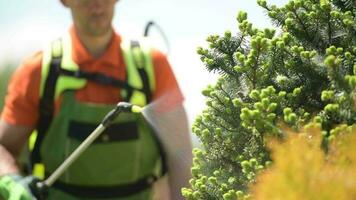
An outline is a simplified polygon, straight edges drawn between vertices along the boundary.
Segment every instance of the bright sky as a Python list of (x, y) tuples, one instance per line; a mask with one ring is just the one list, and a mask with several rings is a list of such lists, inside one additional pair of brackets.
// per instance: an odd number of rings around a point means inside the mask
[[(205, 44), (206, 37), (210, 34), (222, 34), (226, 30), (230, 30), (235, 34), (237, 30), (236, 15), (239, 10), (245, 10), (249, 15), (248, 19), (258, 27), (272, 27), (264, 12), (255, 1), (245, 0), (143, 0), (120, 0), (117, 5), (114, 26), (119, 33), (132, 36), (141, 36), (146, 22), (153, 19), (165, 32), (171, 45), (170, 61), (186, 99), (185, 105), (191, 123), (195, 117), (205, 107), (204, 98), (201, 94), (201, 90), (209, 84), (214, 83), (217, 76), (206, 71), (195, 51), (197, 47)], [(43, 45), (64, 33), (71, 24), (69, 11), (62, 6), (59, 0), (0, 0), (0, 63), (9, 60), (17, 64), (25, 56), (30, 56), (32, 52), (40, 50)], [(288, 0), (266, 0), (271, 4), (281, 5)]]

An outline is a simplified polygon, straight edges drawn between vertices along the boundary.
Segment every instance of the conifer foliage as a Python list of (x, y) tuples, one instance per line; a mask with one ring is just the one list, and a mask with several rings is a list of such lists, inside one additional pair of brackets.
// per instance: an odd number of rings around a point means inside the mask
[(349, 127), (356, 122), (356, 112), (355, 108), (356, 98), (356, 12), (354, 0), (292, 0), (282, 7), (267, 4), (266, 0), (258, 0), (258, 5), (265, 9), (275, 26), (282, 30), (277, 34), (275, 29), (257, 29), (247, 19), (247, 13), (240, 11), (237, 17), (239, 32), (235, 36), (228, 30), (223, 36), (213, 35), (207, 38), (208, 48), (199, 47), (197, 51), (208, 70), (222, 74), (216, 84), (208, 86), (202, 93), (206, 98), (207, 107), (196, 119), (191, 130), (201, 139), (202, 148), (194, 150), (194, 157), (190, 187), (182, 189), (183, 196), (187, 199), (201, 200), (220, 199), (246, 199), (250, 198), (248, 187), (256, 182), (256, 174), (270, 165), (271, 161), (265, 138), (271, 136), (283, 139), (284, 133), (279, 124), (286, 125), (296, 130), (311, 122), (317, 123), (322, 129), (324, 151), (327, 151), (328, 142), (336, 136), (338, 131), (334, 129), (335, 124), (344, 124)]

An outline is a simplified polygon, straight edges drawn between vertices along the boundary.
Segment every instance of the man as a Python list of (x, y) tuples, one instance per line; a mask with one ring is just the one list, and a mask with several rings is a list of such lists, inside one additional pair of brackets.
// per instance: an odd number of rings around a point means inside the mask
[[(143, 55), (139, 43), (131, 42), (131, 50), (123, 50), (123, 39), (113, 31), (112, 22), (116, 0), (61, 0), (62, 4), (71, 10), (73, 24), (68, 37), (52, 43), (48, 50), (38, 53), (24, 62), (14, 74), (9, 85), (8, 92), (0, 123), (0, 197), (12, 199), (29, 199), (34, 198), (28, 185), (34, 181), (33, 176), (22, 176), (17, 160), (34, 129), (39, 133), (31, 146), (31, 171), (41, 169), (47, 178), (83, 140), (99, 121), (117, 102), (125, 100), (142, 105), (164, 99), (165, 105), (158, 109), (156, 116), (164, 119), (164, 125), (158, 122), (156, 128), (163, 126), (170, 126), (171, 133), (161, 133), (161, 141), (157, 141), (151, 129), (143, 119), (133, 114), (128, 114), (116, 120), (112, 128), (91, 146), (48, 191), (48, 199), (148, 199), (152, 196), (153, 180), (160, 178), (155, 184), (159, 188), (167, 188), (160, 191), (162, 194), (168, 191), (170, 197), (160, 197), (164, 199), (181, 199), (180, 188), (187, 185), (189, 177), (189, 169), (191, 161), (191, 149), (185, 112), (182, 106), (183, 97), (165, 56), (157, 51), (150, 51), (143, 56), (145, 66), (137, 67), (135, 55)], [(168, 175), (162, 178), (158, 175), (164, 175), (164, 163), (167, 163)], [(150, 60), (153, 65), (151, 72), (147, 66)], [(162, 152), (159, 143), (163, 143), (164, 154)], [(157, 163), (163, 163), (161, 168)], [(171, 140), (169, 134), (173, 136)]]

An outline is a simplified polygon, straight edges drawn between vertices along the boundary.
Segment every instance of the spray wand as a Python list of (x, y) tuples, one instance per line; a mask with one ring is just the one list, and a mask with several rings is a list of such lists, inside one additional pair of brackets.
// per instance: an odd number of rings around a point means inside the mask
[(113, 121), (120, 113), (125, 112), (137, 113), (141, 113), (142, 109), (141, 107), (125, 102), (119, 102), (116, 107), (107, 114), (104, 118), (100, 124), (73, 152), (46, 180), (39, 182), (34, 183), (31, 188), (32, 191), (36, 197), (40, 200), (45, 199), (48, 188), (52, 186), (53, 184), (67, 169), (95, 140), (102, 132), (111, 125)]

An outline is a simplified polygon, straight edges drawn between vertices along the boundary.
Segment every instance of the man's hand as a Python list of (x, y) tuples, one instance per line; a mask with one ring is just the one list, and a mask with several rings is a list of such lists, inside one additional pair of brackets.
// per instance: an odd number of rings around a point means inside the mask
[(31, 188), (35, 187), (36, 183), (39, 182), (37, 178), (33, 176), (29, 176), (25, 177), (15, 174), (11, 174), (13, 175), (6, 175), (1, 177), (0, 180), (0, 196), (5, 199), (10, 200), (35, 200), (37, 199), (33, 193), (32, 194)]

